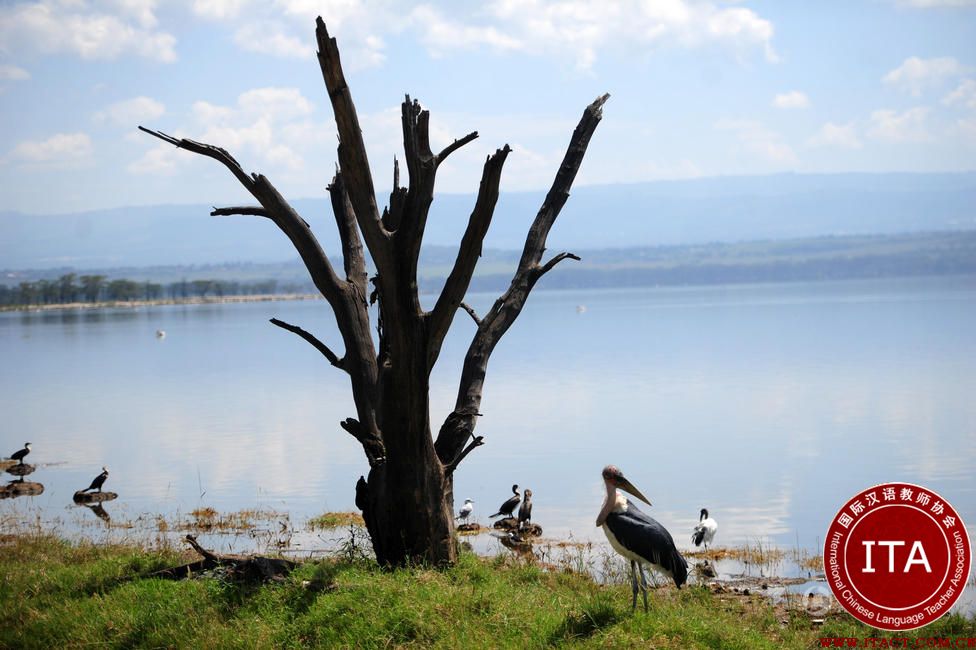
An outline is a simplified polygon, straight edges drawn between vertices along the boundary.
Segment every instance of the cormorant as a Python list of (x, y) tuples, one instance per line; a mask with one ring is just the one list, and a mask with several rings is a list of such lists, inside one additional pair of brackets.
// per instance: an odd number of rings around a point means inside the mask
[(513, 496), (508, 499), (499, 507), (499, 511), (489, 517), (492, 518), (503, 515), (506, 517), (511, 517), (518, 506), (521, 500), (518, 490), (518, 485), (516, 484), (512, 486)]

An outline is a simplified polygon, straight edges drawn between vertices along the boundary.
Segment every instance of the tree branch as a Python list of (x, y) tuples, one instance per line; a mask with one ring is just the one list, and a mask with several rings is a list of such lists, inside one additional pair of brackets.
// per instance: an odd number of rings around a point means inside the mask
[(334, 352), (312, 334), (303, 329), (280, 320), (276, 318), (272, 318), (269, 322), (281, 328), (296, 334), (308, 342), (327, 358), (331, 364), (337, 368), (348, 371), (345, 367), (344, 360), (339, 358)]
[(478, 138), (479, 136), (478, 132), (474, 131), (459, 139), (455, 139), (452, 143), (443, 149), (436, 157), (438, 166), (452, 153), (463, 146)]
[(540, 277), (549, 271), (560, 262), (566, 259), (572, 259), (576, 261), (581, 261), (580, 257), (572, 253), (566, 252), (562, 252), (552, 258), (543, 266), (536, 271), (536, 278)]
[(347, 186), (358, 223), (375, 262), (379, 265), (385, 265), (385, 248), (389, 235), (382, 225), (376, 203), (374, 186), (357, 113), (342, 68), (336, 40), (329, 36), (324, 20), (319, 16), (316, 21), (316, 35), (318, 46), (318, 58), (324, 81), (331, 101), (340, 140), (338, 152), (341, 167), (348, 180)]
[(161, 132), (148, 129), (141, 125), (137, 127), (142, 131), (177, 147), (212, 158), (224, 164), (245, 187), (250, 191), (254, 184), (254, 179), (245, 172), (237, 161), (223, 148), (183, 138), (179, 139)]
[(439, 354), (442, 343), (467, 290), (482, 250), (482, 244), (491, 222), (498, 197), (501, 174), (503, 166), (511, 149), (506, 145), (486, 160), (476, 202), (460, 244), (455, 263), (429, 317), (428, 369), (433, 368)]
[(349, 433), (362, 444), (371, 467), (384, 463), (386, 458), (385, 446), (379, 436), (371, 432), (358, 421), (353, 418), (348, 418), (340, 422), (340, 427)]
[(434, 445), (440, 458), (454, 458), (474, 431), (476, 419), (468, 414), (477, 412), (480, 406), (489, 357), (500, 339), (519, 316), (532, 289), (540, 277), (564, 259), (579, 259), (570, 253), (560, 253), (543, 266), (539, 266), (549, 232), (568, 196), (591, 137), (602, 117), (602, 107), (610, 95), (602, 95), (586, 108), (572, 136), (566, 153), (547, 196), (529, 230), (521, 259), (509, 287), (481, 320), (464, 359), (455, 408), (442, 425)]
[(256, 216), (262, 216), (270, 219), (271, 217), (267, 210), (259, 206), (239, 206), (219, 208), (213, 207), (210, 216), (229, 216), (233, 215)]
[(481, 321), (474, 309), (464, 302), (460, 302), (460, 307), (466, 311), (471, 317), (474, 321), (476, 325), (480, 325)]
[(348, 196), (341, 172), (337, 170), (332, 182), (328, 187), (343, 253), (344, 267), (347, 279), (357, 288), (364, 301), (366, 300), (367, 282), (367, 275), (364, 252), (358, 229), (354, 210)]
[(539, 263), (544, 252), (547, 237), (554, 222), (569, 196), (569, 192), (581, 164), (591, 137), (602, 117), (602, 106), (609, 98), (609, 94), (603, 94), (587, 107), (573, 134), (568, 148), (548, 193), (530, 228), (517, 271), (522, 272)]
[(483, 436), (476, 436), (468, 446), (462, 451), (458, 455), (455, 459), (444, 468), (444, 473), (445, 477), (451, 476), (457, 467), (464, 458), (476, 448), (484, 444), (483, 440)]

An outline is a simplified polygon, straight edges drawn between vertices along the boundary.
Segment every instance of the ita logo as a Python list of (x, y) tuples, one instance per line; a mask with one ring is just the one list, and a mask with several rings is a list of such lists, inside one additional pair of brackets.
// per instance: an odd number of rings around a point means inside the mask
[(842, 507), (833, 519), (827, 532), (823, 556), (827, 581), (834, 596), (847, 611), (864, 623), (883, 630), (909, 630), (929, 624), (948, 612), (961, 595), (968, 579), (972, 561), (970, 541), (964, 524), (949, 502), (929, 488), (905, 483), (888, 483), (868, 488), (855, 496)]

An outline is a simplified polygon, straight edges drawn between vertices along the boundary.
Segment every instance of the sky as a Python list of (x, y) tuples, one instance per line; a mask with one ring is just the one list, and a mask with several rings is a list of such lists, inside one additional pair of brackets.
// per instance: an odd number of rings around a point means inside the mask
[(242, 204), (250, 198), (220, 164), (165, 144), (136, 130), (139, 125), (225, 147), (250, 171), (264, 173), (288, 198), (323, 197), (336, 165), (336, 132), (315, 54), (314, 18), (321, 14), (337, 41), (363, 129), (378, 190), (390, 191), (393, 158), (401, 153), (399, 110), (406, 93), (430, 110), (434, 150), (476, 129), (481, 138), (451, 156), (438, 173), (440, 192), (476, 193), (484, 158), (507, 142), (514, 150), (503, 173), (502, 192), (547, 189), (584, 107), (603, 92), (611, 95), (579, 176), (577, 185), (787, 172), (809, 173), (976, 170), (976, 0), (857, 0), (791, 1), (597, 0), (410, 3), (379, 0), (48, 0), (23, 2), (0, 0), (0, 210), (44, 214), (166, 203)]

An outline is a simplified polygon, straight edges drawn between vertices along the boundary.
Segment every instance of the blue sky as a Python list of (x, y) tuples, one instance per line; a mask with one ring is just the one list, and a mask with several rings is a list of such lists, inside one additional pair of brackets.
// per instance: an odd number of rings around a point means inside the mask
[(321, 14), (336, 36), (364, 130), (378, 188), (388, 192), (393, 156), (400, 152), (399, 105), (406, 92), (431, 110), (435, 146), (477, 129), (482, 137), (452, 156), (438, 177), (441, 192), (475, 192), (485, 156), (507, 142), (514, 148), (501, 183), (503, 191), (547, 188), (584, 105), (606, 91), (612, 94), (578, 180), (582, 184), (780, 172), (955, 171), (976, 169), (976, 0), (921, 0), (698, 2), (690, 0), (434, 3), (344, 0), (44, 0), (40, 2), (0, 2), (0, 210), (47, 213), (158, 203), (238, 204), (248, 198), (220, 165), (165, 145), (137, 131), (138, 124), (224, 146), (250, 171), (264, 172), (288, 197), (322, 197), (335, 166), (335, 130), (314, 52), (314, 17)]

